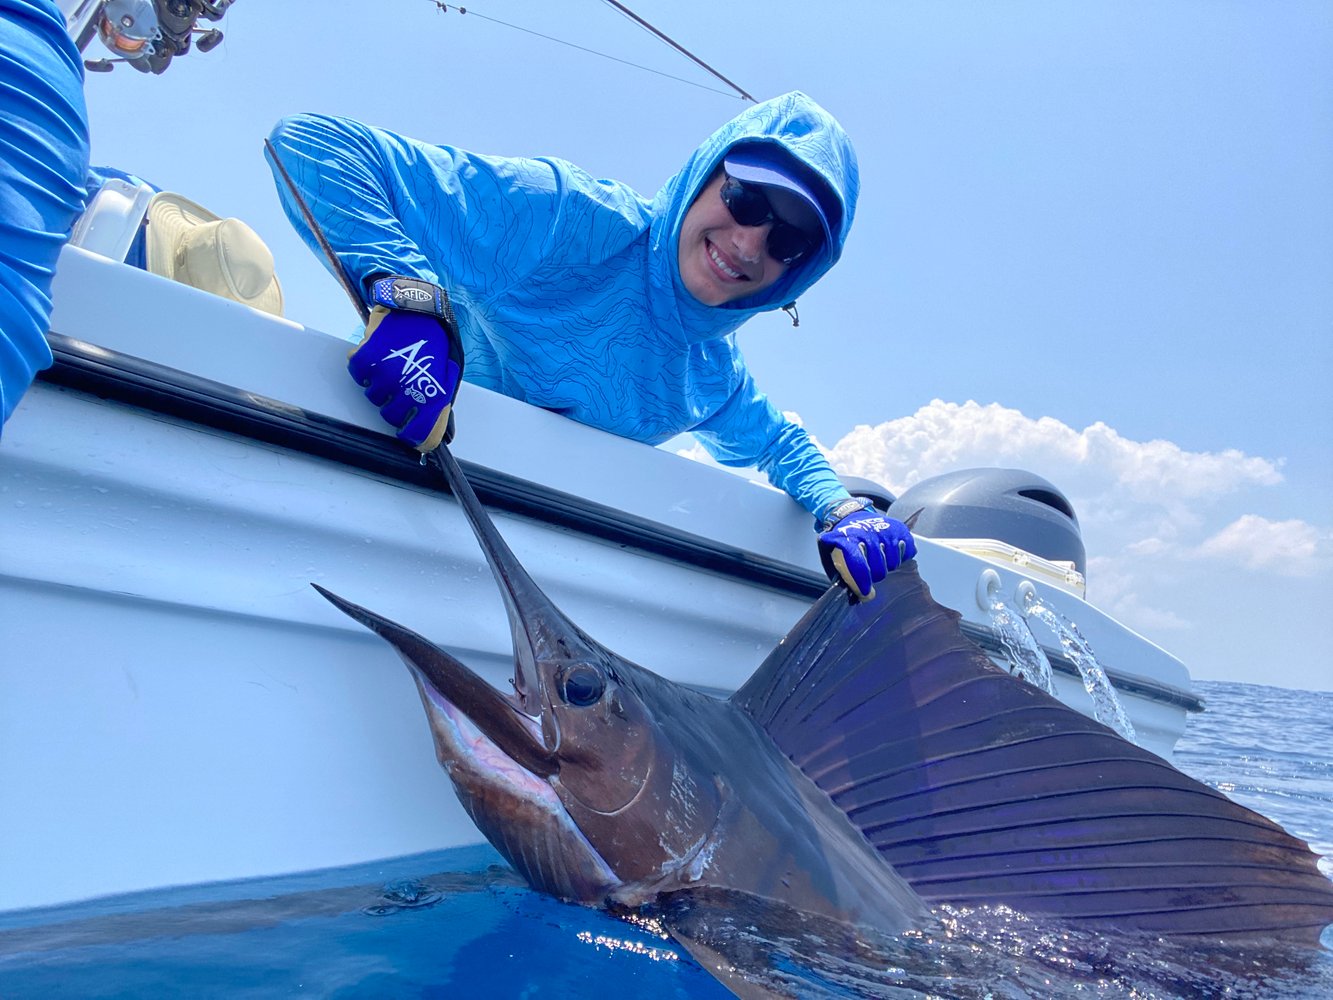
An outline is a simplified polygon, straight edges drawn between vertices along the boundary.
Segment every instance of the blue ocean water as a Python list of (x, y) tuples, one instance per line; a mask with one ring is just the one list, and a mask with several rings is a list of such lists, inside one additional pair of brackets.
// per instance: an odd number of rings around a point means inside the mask
[[(651, 924), (637, 924), (534, 894), (487, 848), (478, 847), (323, 873), (143, 894), (0, 918), (0, 998), (274, 997), (567, 997), (633, 995), (636, 999), (725, 997), (731, 994)], [(1333, 951), (1303, 948), (1223, 949), (1072, 931), (999, 908), (983, 912), (938, 911), (938, 923), (922, 932), (876, 942), (852, 954), (831, 949), (821, 929), (766, 918), (762, 937), (745, 911), (728, 912), (734, 946), (754, 984), (780, 995), (807, 997), (929, 997), (996, 998), (1079, 996), (1151, 998), (1333, 998)], [(1284, 825), (1323, 855), (1333, 854), (1333, 695), (1242, 684), (1197, 683), (1210, 711), (1194, 717), (1174, 759), (1182, 769)]]

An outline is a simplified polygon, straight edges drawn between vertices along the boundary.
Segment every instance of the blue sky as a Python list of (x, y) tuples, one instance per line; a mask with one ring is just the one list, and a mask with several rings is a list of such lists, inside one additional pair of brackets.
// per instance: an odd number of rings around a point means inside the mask
[[(980, 464), (1030, 468), (1061, 486), (1076, 503), (1089, 552), (1089, 598), (1186, 662), (1195, 677), (1333, 690), (1333, 669), (1321, 625), (1333, 607), (1333, 65), (1333, 5), (1320, 2), (888, 2), (638, 0), (632, 7), (759, 98), (804, 89), (842, 121), (859, 149), (863, 194), (843, 262), (801, 302), (799, 331), (780, 314), (748, 324), (740, 340), (757, 378), (781, 408), (797, 414), (844, 471), (873, 477), (898, 491), (927, 475)], [(217, 50), (177, 60), (161, 78), (122, 69), (87, 79), (95, 161), (122, 167), (252, 225), (274, 249), (291, 319), (346, 335), (356, 324), (342, 293), (288, 229), (259, 151), (273, 121), (297, 110), (336, 113), (486, 153), (559, 156), (652, 194), (706, 134), (745, 106), (700, 71), (598, 0), (478, 0), (467, 15), (439, 12), (432, 0), (329, 1), (319, 5), (240, 0), (221, 23), (227, 38)], [(483, 19), (499, 19), (702, 84), (692, 87)]]

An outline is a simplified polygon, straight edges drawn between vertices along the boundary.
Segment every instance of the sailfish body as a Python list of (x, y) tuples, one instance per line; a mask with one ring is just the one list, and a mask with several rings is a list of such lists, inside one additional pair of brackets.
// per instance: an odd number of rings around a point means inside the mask
[(918, 894), (890, 867), (829, 797), (794, 766), (750, 716), (735, 705), (668, 681), (606, 649), (575, 626), (549, 601), (512, 556), (455, 464), (449, 478), (485, 549), (505, 597), (515, 644), (514, 694), (501, 694), (447, 652), (397, 624), (318, 588), (332, 603), (392, 643), (413, 672), (429, 720), (439, 760), (452, 779), (461, 802), (483, 834), (535, 888), (572, 901), (635, 907), (676, 891), (706, 889), (740, 892), (830, 919), (895, 932), (919, 924), (928, 910)]
[(476, 826), (535, 888), (580, 903), (638, 905), (670, 893), (712, 890), (741, 893), (842, 922), (893, 934), (922, 923), (929, 903), (1007, 904), (1026, 912), (1156, 934), (1315, 941), (1333, 917), (1333, 888), (1304, 842), (994, 665), (958, 628), (958, 614), (935, 603), (912, 563), (889, 575), (873, 601), (852, 605), (837, 588), (823, 595), (734, 697), (723, 701), (675, 684), (616, 655), (582, 632), (543, 595), (501, 539), (452, 457), (443, 455), (443, 469), (486, 554), (507, 605), (515, 649), (514, 692), (503, 695), (428, 639), (320, 589), (333, 603), (392, 643), (414, 673), (440, 757)]

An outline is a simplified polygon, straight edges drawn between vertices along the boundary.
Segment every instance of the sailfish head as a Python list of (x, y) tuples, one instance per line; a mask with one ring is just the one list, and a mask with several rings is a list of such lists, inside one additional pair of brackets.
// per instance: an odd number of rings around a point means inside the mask
[(720, 812), (720, 796), (710, 776), (695, 777), (643, 696), (661, 679), (598, 644), (570, 621), (534, 583), (501, 538), (451, 455), (444, 458), (446, 474), (485, 552), (507, 607), (514, 649), (512, 692), (502, 693), (442, 648), (404, 627), (315, 586), (334, 605), (387, 640), (412, 670), (430, 723), (438, 757), (477, 827), (534, 888), (567, 899), (598, 904), (630, 883), (652, 884), (695, 862)]

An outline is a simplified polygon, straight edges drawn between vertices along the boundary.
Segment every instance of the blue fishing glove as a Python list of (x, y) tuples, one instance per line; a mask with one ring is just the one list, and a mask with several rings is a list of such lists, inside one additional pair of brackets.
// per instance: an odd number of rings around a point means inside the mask
[(910, 531), (902, 521), (880, 515), (869, 502), (850, 498), (834, 506), (821, 523), (818, 543), (821, 561), (831, 581), (841, 579), (858, 599), (867, 600), (874, 597), (873, 584), (904, 562), (914, 558), (917, 550)]
[(463, 350), (452, 308), (444, 291), (432, 283), (401, 276), (385, 276), (373, 281), (370, 298), (371, 313), (362, 342), (349, 354), (348, 369), (386, 421), (396, 429), (397, 436), (425, 454), (452, 436), (450, 416), (463, 373)]

